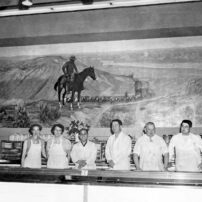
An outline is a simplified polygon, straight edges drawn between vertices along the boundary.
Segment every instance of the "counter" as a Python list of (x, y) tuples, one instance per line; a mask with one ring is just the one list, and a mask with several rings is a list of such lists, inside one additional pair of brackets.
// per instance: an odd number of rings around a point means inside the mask
[(24, 182), (45, 183), (68, 184), (100, 185), (115, 186), (150, 186), (148, 187), (155, 186), (155, 187), (162, 186), (183, 186), (202, 187), (202, 173), (175, 172), (149, 172), (127, 171), (118, 171), (98, 169), (96, 170), (77, 170), (72, 168), (68, 169), (49, 169), (45, 168), (37, 169), (21, 168), (14, 165), (10, 166), (1, 165), (0, 170), (0, 181), (5, 182)]

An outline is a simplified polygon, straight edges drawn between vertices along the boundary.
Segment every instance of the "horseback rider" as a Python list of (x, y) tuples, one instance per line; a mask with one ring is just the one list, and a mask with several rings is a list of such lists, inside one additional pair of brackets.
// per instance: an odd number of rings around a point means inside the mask
[(78, 70), (75, 64), (76, 57), (73, 55), (69, 58), (69, 62), (68, 60), (62, 67), (62, 70), (64, 74), (67, 79), (68, 84), (69, 83), (68, 87), (69, 86), (67, 90), (68, 93), (70, 89), (70, 87), (71, 85), (74, 80), (75, 74), (76, 73), (78, 73)]

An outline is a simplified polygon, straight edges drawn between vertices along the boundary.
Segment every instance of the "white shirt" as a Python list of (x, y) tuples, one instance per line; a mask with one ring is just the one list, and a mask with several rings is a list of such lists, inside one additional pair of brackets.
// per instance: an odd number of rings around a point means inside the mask
[(115, 164), (113, 168), (115, 170), (129, 170), (130, 168), (130, 163), (131, 145), (131, 138), (127, 135), (122, 132), (117, 137), (114, 135), (110, 136), (107, 142), (105, 153), (107, 161), (108, 161), (112, 160)]
[(166, 155), (164, 154), (168, 153), (168, 149), (164, 140), (160, 136), (156, 135), (149, 137), (149, 136), (145, 134), (139, 138), (136, 143), (134, 147), (133, 153), (137, 154), (140, 158), (140, 167), (142, 170), (153, 171), (163, 171), (164, 169), (163, 163), (162, 160), (162, 155)]
[(174, 155), (175, 155), (176, 167), (176, 171), (190, 171), (195, 172), (199, 171), (198, 165), (201, 163), (201, 158), (200, 153), (202, 150), (202, 142), (201, 138), (197, 135), (191, 133), (188, 135), (183, 135), (180, 133), (176, 135), (172, 137), (172, 138), (169, 145), (169, 155), (171, 160)]
[(86, 160), (87, 165), (82, 169), (96, 169), (96, 165), (95, 162), (97, 155), (97, 149), (96, 144), (90, 141), (87, 141), (86, 145), (84, 147), (80, 141), (78, 143), (74, 144), (71, 152), (71, 156), (72, 160), (76, 165), (77, 168), (79, 166), (75, 163), (79, 160)]

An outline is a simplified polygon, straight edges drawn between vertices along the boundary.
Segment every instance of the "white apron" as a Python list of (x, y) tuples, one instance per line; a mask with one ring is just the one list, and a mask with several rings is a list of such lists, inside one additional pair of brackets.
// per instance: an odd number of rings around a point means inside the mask
[(24, 161), (24, 167), (33, 168), (41, 168), (41, 143), (39, 140), (39, 143), (35, 144), (34, 144), (31, 139), (31, 144), (28, 152), (26, 157)]
[(182, 142), (181, 146), (176, 148), (176, 171), (186, 171), (195, 172), (199, 171), (198, 165), (200, 164), (200, 152), (197, 148), (192, 140), (187, 138), (187, 140), (183, 142)]
[(67, 155), (63, 148), (62, 141), (62, 139), (60, 139), (60, 143), (54, 143), (54, 141), (53, 139), (49, 150), (49, 157), (47, 163), (47, 168), (63, 169), (68, 168), (68, 162)]

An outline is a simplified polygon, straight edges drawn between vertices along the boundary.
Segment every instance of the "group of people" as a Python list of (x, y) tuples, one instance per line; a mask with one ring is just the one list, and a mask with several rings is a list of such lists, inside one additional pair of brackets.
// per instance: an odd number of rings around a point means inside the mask
[[(199, 135), (191, 133), (192, 122), (189, 120), (183, 120), (181, 124), (179, 133), (173, 136), (168, 146), (162, 138), (156, 134), (156, 128), (154, 122), (147, 122), (143, 130), (143, 135), (138, 138), (132, 152), (136, 170), (143, 171), (165, 171), (168, 169), (170, 160), (175, 158), (175, 171), (185, 171), (196, 172), (202, 169), (201, 155), (202, 149), (202, 140)], [(96, 169), (96, 164), (95, 164), (97, 153), (97, 148), (95, 143), (91, 142), (88, 138), (88, 128), (81, 128), (79, 132), (79, 141), (72, 145), (70, 141), (63, 136), (64, 128), (63, 124), (56, 124), (51, 128), (52, 138), (48, 140), (47, 145), (40, 137), (40, 132), (43, 128), (38, 124), (34, 124), (29, 128), (30, 137), (24, 141), (22, 157), (22, 162), (21, 160), (22, 167), (41, 168), (41, 154), (47, 159), (47, 168), (64, 169), (69, 167), (69, 162), (71, 158), (77, 169)], [(130, 165), (132, 142), (131, 137), (125, 134), (122, 130), (122, 121), (118, 119), (115, 119), (111, 121), (110, 127), (112, 134), (108, 139), (105, 150), (105, 155), (109, 168), (115, 170), (130, 170)]]
[(165, 171), (169, 168), (169, 164), (174, 158), (175, 164), (175, 171), (179, 171), (198, 172), (202, 169), (201, 157), (202, 147), (202, 140), (200, 136), (195, 134), (191, 133), (192, 123), (190, 120), (183, 120), (180, 125), (180, 129), (178, 134), (174, 135), (171, 139), (169, 145), (166, 144), (162, 137), (156, 135), (156, 130), (154, 122), (148, 122), (145, 126), (143, 131), (143, 135), (138, 139), (135, 145), (133, 152), (134, 156), (134, 160), (137, 170), (156, 171)]
[(42, 126), (38, 124), (34, 124), (29, 128), (30, 137), (24, 141), (21, 162), (21, 167), (36, 168), (41, 168), (42, 164), (42, 156), (47, 159), (47, 168), (64, 169), (69, 167), (70, 157), (77, 167), (75, 168), (95, 169), (96, 167), (95, 162), (97, 153), (97, 149), (96, 145), (92, 142), (88, 140), (88, 128), (82, 128), (79, 132), (79, 142), (78, 142), (72, 146), (71, 142), (66, 138), (63, 135), (65, 129), (62, 124), (54, 124), (51, 129), (52, 136), (45, 145), (45, 141), (40, 138), (40, 133), (42, 129)]

